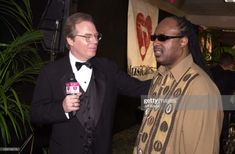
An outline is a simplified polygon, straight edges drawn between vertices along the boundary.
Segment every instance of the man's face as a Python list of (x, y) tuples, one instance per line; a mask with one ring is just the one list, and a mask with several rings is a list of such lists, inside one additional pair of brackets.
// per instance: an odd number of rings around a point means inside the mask
[(75, 37), (73, 38), (66, 38), (70, 48), (71, 53), (77, 58), (80, 60), (85, 61), (86, 61), (95, 56), (99, 40), (95, 37), (99, 34), (98, 33), (95, 26), (92, 22), (86, 21), (84, 21), (76, 25), (76, 29), (77, 33)]
[[(186, 37), (182, 37), (180, 38), (176, 38), (168, 39), (164, 41), (160, 41), (157, 39), (155, 40), (153, 44), (154, 48), (154, 53), (158, 63), (169, 68), (171, 68), (177, 64), (179, 62), (185, 57), (187, 56), (187, 54), (186, 45), (188, 40)], [(180, 36), (180, 31), (178, 27), (177, 28), (177, 23), (174, 19), (170, 18), (166, 18), (160, 22), (155, 31), (155, 35), (177, 36)]]

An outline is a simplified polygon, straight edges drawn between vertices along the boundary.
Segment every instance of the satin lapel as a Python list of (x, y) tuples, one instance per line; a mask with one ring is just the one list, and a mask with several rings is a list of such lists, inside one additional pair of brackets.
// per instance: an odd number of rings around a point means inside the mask
[(66, 91), (65, 84), (68, 80), (71, 75), (71, 73), (67, 72), (61, 77), (60, 82), (60, 86), (63, 92), (64, 96), (66, 95)]
[(60, 70), (64, 72), (60, 79), (60, 84), (61, 90), (63, 91), (64, 97), (66, 94), (65, 84), (69, 79), (69, 78), (73, 72), (72, 71), (71, 65), (70, 64), (69, 57), (67, 56), (64, 61), (64, 67), (59, 69), (62, 69)]
[(106, 85), (105, 81), (106, 81), (105, 75), (102, 71), (97, 68), (94, 68), (94, 76), (93, 74), (96, 90), (96, 97), (92, 97), (92, 99), (96, 99), (92, 101), (95, 102), (96, 105), (94, 106), (96, 107), (95, 112), (95, 117), (98, 117), (96, 118), (95, 119), (95, 124), (96, 126), (99, 120), (100, 116), (100, 115), (102, 111), (102, 108), (104, 100), (104, 99), (106, 88), (105, 84)]

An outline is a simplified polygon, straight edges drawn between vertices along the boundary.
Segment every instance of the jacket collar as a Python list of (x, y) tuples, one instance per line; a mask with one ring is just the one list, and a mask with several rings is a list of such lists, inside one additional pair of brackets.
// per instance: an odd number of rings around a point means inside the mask
[(170, 74), (171, 74), (176, 81), (177, 83), (180, 79), (188, 69), (192, 66), (193, 62), (193, 59), (191, 54), (190, 54), (186, 57), (180, 62), (175, 66), (169, 70), (164, 66), (160, 66), (158, 69), (158, 73), (162, 75), (163, 76), (164, 76), (169, 73)]

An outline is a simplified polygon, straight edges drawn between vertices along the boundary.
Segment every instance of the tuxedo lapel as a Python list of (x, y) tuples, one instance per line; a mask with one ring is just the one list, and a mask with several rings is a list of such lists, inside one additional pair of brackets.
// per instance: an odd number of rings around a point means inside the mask
[(71, 73), (67, 72), (61, 77), (60, 82), (60, 87), (63, 92), (64, 95), (66, 95), (66, 90), (65, 83), (68, 82), (69, 79), (71, 75)]
[(72, 73), (73, 73), (72, 68), (70, 64), (69, 57), (67, 57), (69, 56), (65, 57), (64, 62), (65, 60), (64, 65), (64, 67), (59, 69), (64, 72), (63, 73), (60, 79), (60, 85), (61, 89), (63, 92), (63, 93), (65, 97), (66, 93), (65, 83), (68, 82), (69, 79)]

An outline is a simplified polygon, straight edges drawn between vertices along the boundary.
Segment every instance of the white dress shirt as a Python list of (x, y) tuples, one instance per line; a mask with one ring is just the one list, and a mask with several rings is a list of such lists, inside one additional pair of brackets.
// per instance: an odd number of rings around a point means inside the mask
[(92, 73), (92, 69), (87, 67), (88, 66), (83, 65), (78, 71), (75, 65), (76, 62), (84, 62), (86, 61), (82, 61), (78, 59), (70, 52), (69, 55), (70, 63), (72, 67), (72, 70), (74, 74), (77, 81), (84, 91), (85, 93), (87, 89), (90, 82), (91, 77)]
[[(70, 52), (69, 51), (69, 56), (70, 62), (72, 69), (73, 72), (75, 76), (75, 78), (79, 84), (79, 87), (80, 85), (85, 93), (87, 89), (90, 82), (91, 77), (92, 73), (93, 70), (84, 65), (78, 70), (77, 69), (75, 64), (77, 63), (75, 62), (82, 62), (82, 63), (86, 61), (82, 61), (78, 59)], [(67, 113), (65, 113), (66, 116), (69, 120), (69, 114)]]

